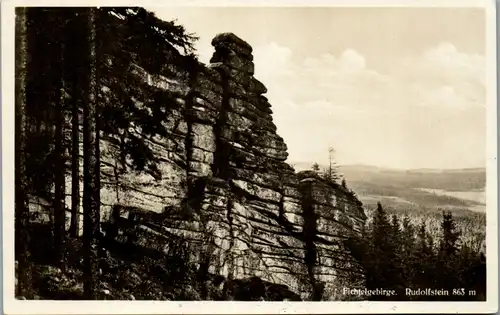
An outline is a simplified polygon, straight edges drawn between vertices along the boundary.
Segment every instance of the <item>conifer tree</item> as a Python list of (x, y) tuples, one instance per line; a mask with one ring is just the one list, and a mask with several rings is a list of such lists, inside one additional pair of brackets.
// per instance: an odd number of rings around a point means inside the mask
[(337, 182), (340, 178), (339, 174), (338, 173), (338, 166), (334, 158), (334, 155), (335, 151), (333, 147), (330, 147), (328, 151), (329, 151), (329, 165), (327, 171), (325, 172), (325, 176), (327, 180), (329, 180), (333, 182)]
[(83, 202), (84, 218), (84, 292), (87, 299), (96, 299), (96, 295), (98, 290), (98, 255), (97, 240), (99, 236), (100, 210), (100, 160), (97, 97), (98, 80), (97, 75), (97, 45), (96, 31), (97, 9), (91, 8), (86, 10), (84, 16), (84, 20), (86, 27), (86, 41), (87, 43), (86, 58), (89, 64), (88, 73), (82, 73), (85, 77), (86, 98), (83, 107), (83, 120), (84, 186)]
[(392, 236), (393, 244), (395, 247), (399, 247), (401, 243), (401, 237), (402, 232), (399, 219), (397, 215), (395, 214), (393, 214), (391, 218), (391, 225), (392, 229), (391, 232)]
[(400, 250), (402, 279), (407, 287), (412, 287), (413, 285), (414, 270), (415, 258), (415, 229), (411, 222), (409, 217), (405, 216), (402, 221), (402, 226), (400, 236), (400, 243), (401, 241)]
[(320, 168), (318, 163), (314, 163), (312, 166), (312, 170), (315, 172), (319, 172)]
[(403, 260), (402, 251), (403, 253), (402, 244), (402, 232), (399, 219), (397, 215), (393, 213), (392, 217), (391, 224), (390, 236), (392, 245), (393, 254), (393, 258), (391, 262), (391, 268), (392, 268), (394, 288), (398, 290), (404, 290), (404, 284), (403, 271), (404, 269), (403, 264)]
[(458, 250), (458, 245), (457, 243), (459, 239), (460, 234), (457, 230), (456, 225), (453, 219), (451, 212), (443, 212), (443, 218), (441, 223), (442, 233), (442, 238), (440, 244), (440, 254), (450, 257), (454, 256)]
[(47, 12), (51, 17), (53, 32), (53, 40), (50, 46), (54, 49), (52, 56), (52, 64), (54, 68), (52, 72), (54, 91), (54, 103), (55, 119), (54, 123), (55, 127), (54, 144), (54, 165), (59, 166), (59, 170), (54, 172), (54, 252), (55, 258), (58, 264), (63, 264), (63, 248), (65, 236), (65, 158), (64, 148), (65, 100), (64, 80), (65, 78), (64, 63), (64, 50), (65, 46), (64, 41), (65, 11), (57, 10)]
[(425, 221), (424, 221), (418, 226), (417, 233), (414, 260), (412, 264), (412, 268), (413, 274), (412, 276), (414, 285), (420, 288), (431, 288), (433, 287), (432, 270), (432, 266), (431, 266), (434, 262), (432, 248), (429, 243), (429, 239), (430, 235), (427, 233)]
[(374, 217), (371, 234), (370, 256), (372, 261), (368, 267), (367, 287), (372, 288), (392, 288), (394, 284), (394, 267), (393, 263), (395, 258), (395, 252), (393, 242), (391, 239), (392, 226), (388, 219), (387, 215), (379, 201)]
[(425, 221), (422, 221), (418, 228), (417, 241), (417, 249), (421, 252), (428, 252), (429, 248), (428, 247), (428, 240)]
[(456, 275), (458, 261), (457, 256), (459, 248), (458, 244), (460, 233), (458, 232), (454, 221), (451, 212), (443, 212), (443, 216), (441, 224), (441, 233), (442, 233), (439, 245), (439, 251), (437, 267), (442, 276), (439, 283), (443, 288), (447, 288), (451, 290), (458, 287), (459, 284)]
[(65, 57), (66, 62), (65, 67), (67, 78), (68, 89), (71, 95), (70, 111), (71, 115), (71, 164), (71, 207), (70, 234), (73, 238), (79, 236), (80, 222), (80, 127), (80, 111), (82, 107), (84, 89), (79, 88), (82, 82), (82, 77), (78, 74), (86, 71), (83, 63), (84, 59), (82, 50), (77, 48), (79, 39), (73, 34), (81, 32), (82, 24), (75, 16), (79, 13), (72, 8), (68, 22), (65, 40), (67, 43), (67, 47)]

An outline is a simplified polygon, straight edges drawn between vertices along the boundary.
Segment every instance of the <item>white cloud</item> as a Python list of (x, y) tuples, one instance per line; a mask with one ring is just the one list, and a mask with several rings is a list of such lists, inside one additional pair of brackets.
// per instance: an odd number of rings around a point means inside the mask
[(438, 45), (430, 48), (417, 58), (408, 58), (405, 62), (400, 73), (401, 79), (410, 82), (424, 90), (431, 90), (442, 89), (442, 92), (448, 93), (448, 101), (442, 99), (442, 105), (449, 107), (458, 107), (448, 103), (454, 102), (463, 106), (483, 107), (486, 105), (485, 92), (486, 70), (486, 64), (484, 56), (476, 54), (469, 54), (458, 51), (454, 45), (450, 43), (442, 43)]
[(333, 76), (337, 74), (354, 73), (360, 72), (365, 69), (365, 58), (361, 54), (356, 51), (352, 49), (347, 49), (341, 54), (340, 59), (329, 53), (324, 54), (318, 58), (306, 58), (303, 64), (306, 71), (320, 71), (324, 74), (328, 76)]
[(260, 46), (254, 49), (253, 55), (254, 55), (256, 73), (263, 77), (265, 77), (290, 74), (291, 61), (292, 51), (287, 47), (281, 46), (274, 42), (264, 46)]
[(485, 61), (484, 56), (459, 52), (453, 44), (449, 43), (442, 43), (437, 46), (429, 49), (424, 54), (418, 65), (422, 67), (425, 71), (436, 73), (448, 78), (458, 76), (459, 79), (472, 80), (476, 80), (484, 84), (485, 72)]
[(472, 107), (481, 107), (485, 104), (479, 104), (473, 100), (467, 99), (462, 96), (456, 89), (453, 85), (444, 85), (436, 88), (422, 90), (420, 93), (420, 97), (417, 105), (435, 108), (440, 108), (452, 110), (465, 110)]
[(365, 58), (357, 52), (356, 51), (351, 49), (346, 49), (343, 53), (340, 60), (341, 62), (341, 69), (345, 72), (358, 72), (364, 69), (365, 67)]
[[(484, 117), (476, 110), (484, 110), (485, 103), (484, 72), (484, 57), (460, 52), (453, 45), (445, 43), (430, 48), (419, 56), (398, 61), (399, 72), (383, 75), (369, 68), (365, 56), (349, 47), (337, 56), (327, 53), (314, 58), (310, 57), (302, 61), (295, 57), (290, 49), (273, 42), (268, 45), (255, 48), (254, 61), (256, 65), (256, 77), (268, 87), (268, 97), (273, 107), (275, 121), (279, 133), (287, 142), (291, 160), (302, 161), (325, 161), (328, 146), (335, 145), (340, 164), (357, 162), (397, 167), (453, 167), (454, 155), (464, 152), (464, 148), (449, 148), (456, 144), (455, 137), (471, 139), (484, 137)], [(458, 163), (475, 165), (481, 160), (480, 153), (469, 152), (462, 160), (455, 159)], [(478, 151), (483, 139), (478, 139), (473, 151)], [(467, 121), (473, 115), (475, 120), (470, 126)], [(439, 150), (446, 143), (446, 151)], [(464, 125), (478, 129), (472, 131)]]

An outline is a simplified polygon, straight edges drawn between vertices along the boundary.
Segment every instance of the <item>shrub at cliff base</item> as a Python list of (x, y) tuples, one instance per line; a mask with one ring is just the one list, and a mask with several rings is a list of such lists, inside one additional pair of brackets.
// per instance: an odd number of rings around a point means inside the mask
[[(264, 281), (257, 277), (246, 279), (227, 279), (223, 276), (209, 274), (201, 281), (197, 265), (193, 263), (189, 257), (189, 249), (183, 241), (174, 240), (169, 244), (169, 248), (178, 248), (165, 255), (155, 254), (150, 251), (146, 253), (143, 247), (109, 241), (104, 238), (101, 242), (100, 259), (100, 285), (99, 298), (106, 300), (210, 300), (270, 301), (300, 300), (299, 296), (283, 285), (278, 285)], [(53, 253), (38, 249), (51, 240), (50, 232), (50, 226), (39, 225), (34, 227), (37, 237), (32, 237), (30, 246), (32, 255), (29, 268), (32, 282), (32, 289), (27, 296), (16, 297), (22, 299), (67, 300), (83, 300), (83, 276), (82, 243), (80, 239), (66, 239), (65, 256), (67, 263), (59, 267), (51, 258)]]

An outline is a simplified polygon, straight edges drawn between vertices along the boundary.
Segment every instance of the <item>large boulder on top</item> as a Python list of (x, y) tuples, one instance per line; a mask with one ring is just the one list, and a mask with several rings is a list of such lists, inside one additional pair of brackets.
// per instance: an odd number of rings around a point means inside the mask
[(253, 49), (248, 43), (232, 33), (223, 33), (216, 35), (213, 39), (211, 43), (216, 49), (221, 47), (228, 48), (239, 54), (245, 55), (246, 57), (253, 59), (252, 54)]

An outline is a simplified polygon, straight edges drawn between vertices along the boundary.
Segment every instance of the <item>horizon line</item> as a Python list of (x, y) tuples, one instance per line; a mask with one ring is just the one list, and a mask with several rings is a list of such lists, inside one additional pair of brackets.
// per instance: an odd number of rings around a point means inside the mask
[[(381, 166), (370, 164), (356, 163), (351, 164), (337, 164), (340, 168), (345, 167), (361, 167), (374, 168), (391, 170), (404, 171), (417, 171), (422, 170), (442, 171), (465, 170), (482, 169), (486, 170), (486, 165), (481, 166), (465, 167), (444, 168), (434, 167), (429, 167), (407, 168), (397, 167)], [(327, 162), (322, 163), (310, 161), (285, 161), (290, 165), (311, 163), (311, 167), (314, 163), (318, 163), (321, 166), (329, 163)]]

